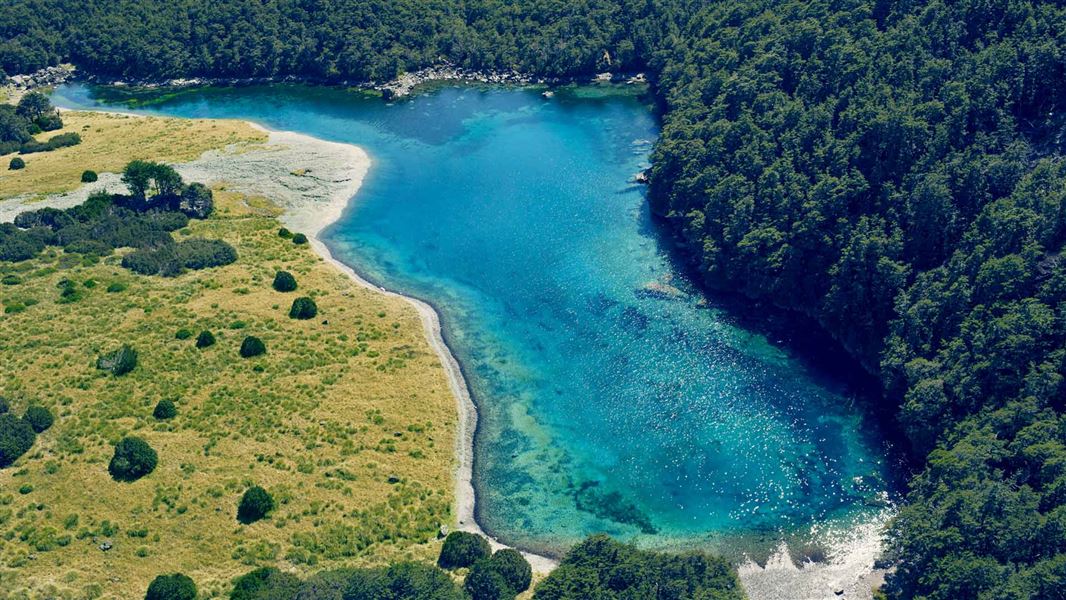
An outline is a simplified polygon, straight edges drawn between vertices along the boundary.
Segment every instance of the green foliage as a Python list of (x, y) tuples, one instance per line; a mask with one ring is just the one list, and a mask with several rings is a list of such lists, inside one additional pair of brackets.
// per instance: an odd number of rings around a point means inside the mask
[(238, 578), (230, 595), (230, 600), (288, 600), (293, 599), (301, 586), (301, 580), (294, 575), (282, 572), (274, 567), (261, 567)]
[(289, 292), (297, 290), (297, 282), (294, 276), (290, 273), (286, 271), (278, 271), (276, 274), (272, 285), (275, 290), (281, 292)]
[(742, 600), (745, 596), (730, 564), (722, 558), (695, 553), (683, 554), (663, 554), (638, 550), (634, 547), (617, 542), (603, 535), (596, 535), (573, 547), (555, 570), (537, 585), (534, 595), (535, 600), (565, 600), (643, 598), (651, 599), (684, 598), (704, 598), (718, 600)]
[(122, 181), (127, 187), (135, 201), (151, 206), (167, 203), (173, 200), (183, 185), (182, 178), (171, 166), (156, 162), (137, 160), (128, 163), (123, 172)]
[(193, 332), (187, 328), (183, 328), (178, 330), (175, 334), (175, 339), (180, 340), (186, 340), (192, 338)]
[(0, 468), (7, 467), (24, 454), (31, 448), (36, 438), (36, 434), (30, 423), (8, 412), (4, 412), (0, 417)]
[(138, 359), (137, 351), (128, 345), (124, 345), (118, 349), (103, 355), (98, 358), (96, 366), (97, 369), (107, 371), (116, 377), (124, 375), (136, 368)]
[(473, 533), (461, 531), (453, 531), (448, 534), (443, 544), (438, 560), (438, 565), (443, 568), (450, 569), (469, 567), (479, 560), (486, 559), (491, 555), (491, 549), (489, 543), (484, 537)]
[(43, 432), (50, 428), (54, 422), (54, 418), (51, 412), (47, 408), (37, 405), (30, 405), (25, 412), (23, 418), (33, 429), (38, 434)]
[(289, 317), (295, 319), (305, 320), (314, 318), (317, 314), (317, 306), (313, 299), (309, 297), (299, 297), (294, 300), (289, 313)]
[(81, 138), (79, 134), (75, 132), (68, 132), (51, 137), (46, 142), (29, 141), (21, 145), (19, 149), (19, 154), (29, 154), (52, 151), (61, 148), (73, 146), (81, 143)]
[(447, 574), (438, 568), (420, 563), (407, 562), (392, 565), (385, 569), (357, 571), (350, 579), (346, 590), (343, 596), (343, 600), (465, 600), (466, 597)]
[(175, 574), (157, 576), (150, 584), (144, 600), (195, 600), (197, 595), (197, 587), (190, 577), (176, 572)]
[(114, 453), (107, 469), (114, 480), (129, 482), (135, 481), (151, 473), (156, 467), (158, 460), (158, 456), (155, 450), (145, 441), (138, 437), (131, 436), (123, 438), (116, 446)]
[(10, 408), (9, 403), (5, 397), (0, 397), (0, 414), (4, 414), (9, 412)]
[(12, 286), (21, 284), (22, 280), (19, 276), (12, 274), (8, 274), (0, 278), (0, 284), (8, 286)]
[(98, 176), (96, 172), (92, 170), (84, 170), (81, 176), (81, 183), (92, 183), (98, 181)]
[(530, 564), (518, 551), (509, 548), (496, 551), (488, 561), (483, 561), (487, 567), (500, 574), (503, 579), (514, 592), (521, 593), (528, 589), (532, 580), (532, 570)]
[(252, 358), (266, 353), (266, 347), (262, 340), (254, 336), (248, 336), (244, 338), (239, 351), (241, 357), (246, 358)]
[(191, 218), (204, 219), (208, 217), (213, 211), (214, 206), (213, 201), (213, 192), (203, 184), (197, 182), (184, 187), (181, 192), (180, 199), (178, 203), (178, 209)]
[(292, 240), (294, 244), (299, 245), (308, 244), (308, 239), (305, 234), (301, 233), (297, 233), (293, 235)]
[(278, 230), (278, 236), (284, 239), (290, 239), (294, 236), (291, 231), (284, 227), (283, 227)]
[(237, 520), (243, 524), (251, 524), (266, 517), (275, 507), (275, 503), (271, 495), (263, 488), (259, 486), (253, 486), (244, 493), (239, 503), (237, 513)]
[(156, 247), (139, 249), (123, 257), (122, 266), (143, 275), (178, 276), (186, 269), (197, 270), (231, 264), (237, 260), (237, 252), (231, 245), (221, 240), (203, 239), (190, 239), (179, 242)]
[(177, 408), (174, 402), (169, 399), (161, 399), (154, 408), (153, 415), (157, 420), (166, 420), (171, 419), (177, 416)]
[(25, 163), (23, 159), (19, 157), (13, 157), (9, 162), (9, 170), (20, 170), (25, 168)]
[(473, 600), (513, 600), (516, 596), (516, 592), (508, 583), (500, 573), (489, 565), (490, 559), (484, 559), (475, 563), (471, 568), (464, 582), (464, 588)]
[(201, 349), (209, 347), (215, 344), (216, 340), (212, 332), (204, 330), (197, 336), (196, 343), (196, 347)]

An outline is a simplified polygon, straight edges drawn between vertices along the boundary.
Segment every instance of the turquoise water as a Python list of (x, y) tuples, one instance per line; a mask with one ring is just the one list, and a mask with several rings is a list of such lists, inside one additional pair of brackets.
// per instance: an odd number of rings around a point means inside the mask
[[(824, 522), (849, 522), (875, 512), (876, 496), (887, 489), (888, 468), (881, 440), (851, 402), (854, 391), (806, 366), (786, 348), (739, 324), (729, 311), (697, 292), (672, 261), (647, 209), (643, 188), (628, 182), (644, 167), (657, 132), (657, 121), (638, 97), (613, 88), (572, 90), (545, 101), (536, 90), (447, 87), (393, 105), (342, 90), (284, 86), (197, 90), (159, 98), (139, 111), (188, 117), (235, 117), (364, 147), (374, 160), (368, 179), (345, 215), (325, 236), (336, 255), (375, 283), (431, 302), (440, 311), (447, 341), (462, 365), (479, 408), (474, 470), (480, 524), (502, 540), (530, 549), (555, 553), (590, 532), (606, 532), (651, 546), (720, 545), (732, 540), (773, 540)], [(71, 107), (96, 106), (102, 91), (68, 85), (57, 92), (57, 103)]]

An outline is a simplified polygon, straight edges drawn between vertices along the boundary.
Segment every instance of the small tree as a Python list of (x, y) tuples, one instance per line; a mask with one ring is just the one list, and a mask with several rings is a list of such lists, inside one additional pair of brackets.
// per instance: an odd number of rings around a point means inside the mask
[(0, 414), (4, 414), (10, 411), (10, 407), (8, 401), (4, 398), (0, 396)]
[(157, 404), (153, 412), (153, 416), (158, 420), (166, 420), (174, 418), (177, 414), (176, 404), (172, 400), (166, 399), (162, 399)]
[(197, 589), (192, 579), (181, 573), (157, 576), (150, 584), (144, 600), (195, 600), (197, 593)]
[(97, 369), (108, 371), (115, 376), (121, 376), (133, 371), (137, 364), (137, 351), (128, 345), (124, 345), (116, 350), (98, 358), (97, 365)]
[(247, 336), (243, 341), (239, 352), (241, 357), (245, 358), (249, 358), (261, 355), (266, 353), (266, 346), (260, 339), (254, 336)]
[(108, 471), (115, 480), (131, 482), (146, 476), (154, 470), (158, 461), (158, 456), (155, 450), (149, 446), (147, 442), (138, 437), (129, 436), (123, 439), (116, 445), (114, 455), (109, 464)]
[(84, 170), (81, 176), (81, 183), (92, 183), (98, 181), (98, 176), (96, 172), (91, 170)]
[(182, 190), (179, 205), (179, 210), (191, 218), (204, 219), (208, 217), (213, 210), (213, 194), (211, 190), (201, 183), (191, 183)]
[(275, 507), (274, 500), (266, 490), (259, 486), (253, 486), (246, 491), (239, 502), (237, 514), (238, 521), (243, 524), (251, 524), (266, 517)]
[(317, 314), (317, 306), (313, 299), (309, 297), (301, 297), (294, 300), (289, 313), (289, 317), (295, 319), (305, 320), (314, 318)]
[(464, 587), (473, 600), (512, 600), (516, 597), (516, 593), (508, 584), (501, 574), (494, 569), (489, 563), (491, 559), (483, 559), (474, 564), (464, 582)]
[(438, 561), (439, 566), (446, 569), (469, 567), (478, 561), (489, 557), (491, 553), (490, 545), (484, 537), (472, 533), (460, 531), (452, 531), (445, 539)]
[(289, 292), (297, 290), (297, 284), (296, 280), (292, 274), (286, 271), (278, 271), (273, 281), (273, 287), (276, 291), (283, 292)]
[(528, 589), (532, 581), (532, 569), (529, 563), (520, 552), (509, 548), (496, 551), (487, 562), (487, 565), (500, 574), (514, 592), (521, 593)]
[(295, 598), (302, 586), (302, 582), (297, 576), (283, 572), (275, 567), (260, 567), (238, 578), (234, 583), (234, 587), (229, 597), (230, 600), (261, 600), (266, 597), (279, 599), (286, 598)]
[(26, 421), (10, 413), (0, 414), (0, 469), (9, 466), (30, 449), (35, 441), (36, 434), (32, 426)]
[(9, 170), (19, 170), (25, 168), (25, 161), (20, 157), (13, 157), (9, 163)]
[(294, 244), (299, 245), (308, 244), (308, 239), (305, 234), (301, 233), (297, 233), (293, 235), (292, 240)]
[(54, 110), (47, 96), (40, 92), (34, 91), (26, 94), (19, 100), (16, 110), (17, 114), (31, 121), (35, 121), (45, 115), (50, 113)]
[(215, 336), (209, 330), (203, 330), (198, 336), (196, 342), (196, 348), (206, 348), (215, 344)]
[(51, 427), (54, 422), (54, 418), (50, 411), (46, 408), (38, 405), (34, 405), (27, 408), (23, 418), (33, 429), (37, 433), (42, 433)]
[(291, 231), (284, 227), (281, 227), (278, 232), (279, 237), (286, 239), (290, 239), (294, 236)]

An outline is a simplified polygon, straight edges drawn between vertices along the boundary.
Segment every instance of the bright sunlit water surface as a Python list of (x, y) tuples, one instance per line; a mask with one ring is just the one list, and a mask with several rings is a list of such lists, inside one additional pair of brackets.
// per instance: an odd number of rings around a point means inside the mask
[[(853, 523), (878, 513), (889, 474), (883, 444), (843, 383), (815, 372), (785, 348), (742, 325), (694, 289), (667, 252), (668, 243), (652, 222), (642, 187), (629, 182), (646, 164), (657, 133), (656, 119), (637, 95), (612, 88), (580, 88), (543, 100), (538, 90), (446, 87), (391, 105), (347, 91), (293, 86), (193, 90), (157, 97), (135, 111), (186, 117), (238, 118), (364, 147), (374, 159), (369, 176), (344, 217), (327, 232), (326, 240), (338, 257), (375, 283), (428, 301), (440, 311), (447, 340), (462, 365), (479, 408), (474, 470), (479, 523), (495, 536), (528, 549), (556, 552), (590, 532), (607, 532), (655, 547), (757, 545), (828, 522)], [(70, 107), (98, 107), (111, 91), (68, 85), (57, 92), (56, 103)]]

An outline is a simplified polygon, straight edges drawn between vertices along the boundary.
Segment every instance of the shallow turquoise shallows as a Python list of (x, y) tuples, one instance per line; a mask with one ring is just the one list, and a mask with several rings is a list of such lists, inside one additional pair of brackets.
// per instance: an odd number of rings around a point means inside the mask
[[(881, 441), (854, 405), (847, 387), (815, 372), (781, 346), (737, 324), (728, 311), (696, 291), (672, 261), (648, 211), (643, 188), (630, 182), (646, 164), (657, 130), (656, 119), (636, 95), (613, 88), (579, 88), (544, 99), (537, 90), (446, 87), (394, 104), (342, 90), (288, 86), (198, 90), (160, 96), (137, 111), (188, 117), (248, 118), (272, 127), (360, 145), (374, 161), (366, 182), (344, 217), (325, 236), (337, 256), (375, 283), (428, 301), (440, 310), (447, 340), (462, 365), (482, 416), (476, 438), (474, 475), (480, 525), (503, 540), (528, 549), (555, 552), (591, 532), (607, 532), (651, 546), (722, 546), (732, 540), (771, 540), (824, 523), (850, 521), (875, 511), (876, 498), (887, 490), (888, 469)], [(98, 107), (109, 91), (68, 85), (57, 92), (57, 103), (70, 107)]]

